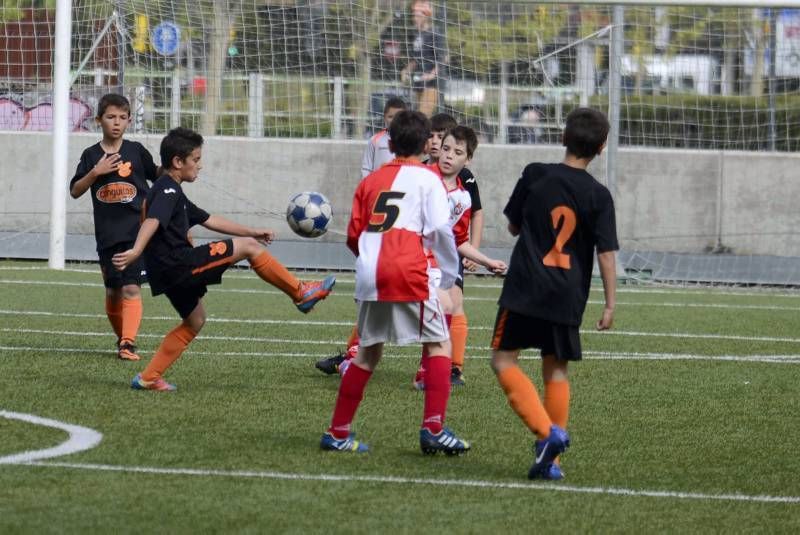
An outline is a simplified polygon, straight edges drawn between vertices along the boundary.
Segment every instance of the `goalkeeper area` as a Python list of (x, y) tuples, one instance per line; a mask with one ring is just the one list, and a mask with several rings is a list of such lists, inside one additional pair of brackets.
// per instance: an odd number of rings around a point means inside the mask
[[(96, 264), (68, 264), (64, 271), (49, 270), (43, 262), (0, 262), (0, 484), (4, 513), (0, 517), (0, 532), (103, 531), (210, 532), (414, 532), (446, 529), (453, 532), (530, 531), (533, 526), (570, 532), (712, 531), (790, 533), (800, 531), (800, 461), (795, 451), (800, 431), (792, 422), (800, 410), (797, 388), (800, 366), (800, 292), (785, 290), (699, 288), (662, 288), (632, 283), (620, 286), (615, 330), (598, 333), (590, 328), (602, 309), (602, 289), (593, 287), (583, 332), (584, 360), (570, 367), (573, 401), (569, 425), (573, 445), (561, 460), (566, 479), (558, 483), (531, 483), (525, 477), (533, 458), (532, 438), (518, 422), (489, 367), (489, 339), (501, 282), (495, 278), (468, 276), (465, 308), (471, 322), (465, 371), (467, 386), (452, 391), (447, 422), (473, 443), (473, 450), (463, 457), (422, 456), (416, 441), (423, 397), (410, 386), (419, 359), (418, 349), (388, 348), (355, 421), (355, 432), (373, 448), (365, 457), (319, 451), (319, 439), (330, 418), (339, 378), (320, 374), (313, 362), (341, 349), (355, 315), (352, 297), (353, 276), (341, 273), (334, 293), (309, 316), (300, 315), (284, 297), (268, 290), (252, 271), (234, 270), (205, 299), (210, 315), (206, 329), (169, 373), (179, 392), (163, 394), (130, 390), (129, 382), (141, 365), (116, 360), (114, 336), (99, 305), (104, 294)], [(146, 360), (177, 317), (165, 298), (152, 299), (144, 291), (144, 319), (138, 342)], [(521, 366), (536, 379), (539, 375), (539, 356), (525, 351)]]

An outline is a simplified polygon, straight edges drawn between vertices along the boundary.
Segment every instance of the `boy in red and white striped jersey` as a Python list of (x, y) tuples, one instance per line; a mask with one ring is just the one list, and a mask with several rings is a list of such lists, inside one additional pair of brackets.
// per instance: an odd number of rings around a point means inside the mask
[[(470, 229), (472, 218), (472, 194), (465, 186), (461, 173), (469, 163), (478, 145), (477, 137), (471, 128), (464, 126), (457, 126), (445, 134), (442, 140), (438, 161), (433, 167), (440, 175), (448, 193), (450, 223), (451, 223), (458, 252), (460, 256), (497, 274), (503, 273), (507, 267), (504, 262), (489, 258), (478, 250), (470, 241)], [(446, 291), (440, 289), (440, 299), (446, 305), (446, 317), (451, 338), (453, 366), (451, 372), (451, 386), (463, 385), (462, 371), (467, 336), (466, 319), (463, 307), (463, 263), (459, 268), (459, 275), (454, 286)], [(425, 373), (427, 356), (423, 353), (419, 369), (414, 380), (414, 387), (419, 390), (425, 390)], [(457, 330), (456, 319), (461, 317), (463, 328)], [(460, 359), (457, 364), (456, 359), (457, 351)]]
[(458, 257), (449, 217), (450, 212), (446, 192), (439, 177), (420, 161), (430, 134), (430, 121), (420, 112), (403, 111), (394, 118), (389, 130), (391, 147), (397, 158), (365, 178), (355, 192), (348, 230), (347, 244), (357, 257), (355, 297), (358, 303), (358, 330), (360, 345), (357, 355), (342, 378), (330, 427), (321, 439), (321, 449), (335, 451), (366, 452), (368, 447), (354, 438), (351, 425), (367, 384), (381, 357), (384, 343), (391, 342), (402, 344), (421, 343), (428, 355), (423, 421), (420, 431), (420, 446), (423, 453), (434, 454), (439, 451), (456, 455), (470, 450), (470, 445), (443, 426), (450, 392), (451, 348), (443, 311), (436, 292), (430, 288), (425, 248), (433, 250), (442, 272), (440, 287), (447, 289), (454, 284), (458, 270)]

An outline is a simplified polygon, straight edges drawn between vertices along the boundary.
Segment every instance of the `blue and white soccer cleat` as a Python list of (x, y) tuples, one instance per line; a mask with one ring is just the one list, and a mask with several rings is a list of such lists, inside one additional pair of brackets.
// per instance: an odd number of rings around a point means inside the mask
[(303, 282), (301, 289), (301, 299), (295, 303), (298, 310), (304, 313), (308, 313), (318, 302), (326, 298), (330, 293), (336, 282), (335, 276), (331, 275), (321, 281), (311, 282)]
[(320, 446), (322, 450), (358, 453), (365, 453), (369, 451), (369, 447), (365, 444), (359, 441), (355, 440), (355, 433), (350, 433), (348, 437), (344, 439), (337, 439), (332, 435), (326, 431), (321, 438)]
[(570, 438), (566, 431), (556, 425), (552, 425), (550, 429), (550, 435), (545, 439), (536, 441), (534, 448), (535, 458), (534, 463), (531, 467), (528, 474), (528, 479), (544, 479), (551, 480), (563, 478), (563, 474), (558, 466), (554, 464), (554, 460), (570, 446)]
[(470, 443), (457, 437), (450, 429), (444, 428), (440, 433), (435, 434), (423, 427), (420, 431), (420, 445), (421, 449), (424, 454), (435, 454), (440, 451), (450, 456), (458, 455), (465, 453), (471, 449)]

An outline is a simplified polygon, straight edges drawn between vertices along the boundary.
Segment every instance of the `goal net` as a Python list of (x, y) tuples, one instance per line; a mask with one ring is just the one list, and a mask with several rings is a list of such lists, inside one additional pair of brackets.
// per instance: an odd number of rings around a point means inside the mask
[[(351, 255), (342, 245), (352, 192), (361, 176), (361, 157), (370, 137), (383, 128), (383, 104), (394, 95), (429, 113), (446, 113), (477, 131), (481, 142), (471, 167), (478, 179), (485, 218), (483, 249), (507, 256), (514, 241), (506, 232), (502, 209), (524, 165), (533, 160), (558, 161), (562, 156), (561, 133), (567, 113), (579, 106), (593, 106), (620, 118), (608, 150), (589, 170), (611, 188), (616, 203), (621, 262), (629, 277), (652, 281), (800, 285), (800, 213), (793, 204), (800, 191), (795, 175), (800, 134), (800, 9), (800, 1), (760, 2), (771, 7), (735, 7), (746, 2), (710, 2), (704, 7), (671, 3), (614, 7), (597, 2), (333, 0), (73, 0), (71, 37), (68, 174), (71, 178), (81, 150), (100, 140), (94, 117), (98, 97), (110, 91), (124, 94), (131, 102), (131, 122), (126, 135), (143, 141), (157, 158), (159, 139), (173, 126), (187, 126), (207, 135), (202, 178), (188, 190), (191, 198), (209, 211), (246, 223), (276, 227), (280, 236), (275, 250), (288, 264), (300, 267), (352, 267)], [(0, 256), (44, 259), (47, 255), (50, 179), (55, 10), (54, 0), (3, 0), (0, 10), (0, 132), (4, 162), (0, 206)], [(331, 229), (323, 238), (308, 242), (292, 235), (283, 218), (288, 197), (299, 191), (320, 191), (330, 198), (335, 212)], [(67, 259), (95, 259), (89, 196), (67, 203)]]

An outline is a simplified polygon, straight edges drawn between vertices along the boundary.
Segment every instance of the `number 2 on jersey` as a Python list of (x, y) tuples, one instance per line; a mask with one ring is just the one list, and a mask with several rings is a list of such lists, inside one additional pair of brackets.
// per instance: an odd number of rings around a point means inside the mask
[[(563, 253), (563, 248), (574, 232), (576, 225), (576, 215), (574, 211), (567, 206), (561, 205), (554, 208), (551, 213), (553, 228), (558, 231), (554, 246), (551, 249), (543, 258), (543, 264), (546, 266), (559, 268), (567, 270), (571, 268), (571, 260), (569, 254)], [(559, 230), (559, 222), (561, 222), (561, 229)]]
[(394, 204), (389, 204), (390, 200), (401, 199), (405, 196), (405, 192), (391, 191), (383, 191), (378, 194), (372, 212), (367, 228), (367, 232), (385, 232), (391, 229), (400, 215), (400, 207)]

